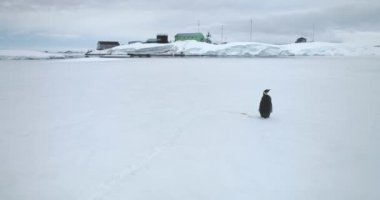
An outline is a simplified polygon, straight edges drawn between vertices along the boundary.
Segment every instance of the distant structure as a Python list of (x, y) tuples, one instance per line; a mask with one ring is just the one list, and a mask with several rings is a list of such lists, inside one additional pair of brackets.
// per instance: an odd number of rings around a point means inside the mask
[(155, 37), (157, 38), (152, 38), (148, 39), (145, 43), (169, 43), (168, 39), (168, 35), (166, 34), (159, 34)]
[(198, 32), (199, 33), (179, 33), (175, 35), (175, 41), (179, 41), (194, 40), (200, 42), (205, 42), (206, 39), (203, 34)]
[(142, 43), (144, 42), (140, 41), (136, 41), (138, 40), (134, 41), (129, 41), (128, 44)]
[(112, 48), (116, 46), (119, 46), (120, 44), (119, 42), (115, 41), (98, 41), (97, 46), (97, 50), (102, 50)]
[(168, 39), (168, 35), (166, 34), (158, 34), (156, 38), (157, 39), (157, 43), (169, 43)]
[(307, 39), (303, 37), (298, 38), (295, 42), (296, 43), (306, 43), (307, 41)]
[(155, 38), (151, 38), (145, 41), (147, 42), (144, 43), (158, 43), (158, 40)]
[(211, 35), (209, 31), (206, 36), (205, 42), (208, 43), (212, 43), (211, 39)]

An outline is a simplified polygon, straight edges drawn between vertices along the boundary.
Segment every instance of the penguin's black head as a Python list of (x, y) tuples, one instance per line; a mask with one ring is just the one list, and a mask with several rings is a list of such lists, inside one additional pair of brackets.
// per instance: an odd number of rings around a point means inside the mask
[(268, 93), (270, 90), (271, 89), (268, 89), (264, 90), (263, 94), (266, 95), (268, 95)]

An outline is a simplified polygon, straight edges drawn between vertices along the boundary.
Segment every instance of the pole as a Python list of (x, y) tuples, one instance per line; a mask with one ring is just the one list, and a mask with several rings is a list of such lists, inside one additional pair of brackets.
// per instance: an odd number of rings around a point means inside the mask
[(198, 34), (200, 31), (200, 20), (198, 20), (197, 22), (198, 30)]
[(221, 43), (223, 43), (223, 25), (221, 25)]
[(252, 42), (252, 38), (253, 26), (253, 21), (251, 17), (250, 23), (251, 27), (250, 25), (250, 42)]
[(314, 39), (315, 33), (315, 24), (313, 24), (313, 38), (312, 40), (314, 43), (315, 39), (314, 41), (315, 37)]

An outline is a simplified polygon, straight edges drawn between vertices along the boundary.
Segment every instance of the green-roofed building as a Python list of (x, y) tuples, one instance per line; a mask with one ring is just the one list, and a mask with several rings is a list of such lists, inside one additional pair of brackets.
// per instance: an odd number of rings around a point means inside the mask
[(202, 33), (179, 33), (175, 35), (175, 41), (182, 41), (189, 40), (193, 40), (201, 42), (205, 42), (206, 39)]

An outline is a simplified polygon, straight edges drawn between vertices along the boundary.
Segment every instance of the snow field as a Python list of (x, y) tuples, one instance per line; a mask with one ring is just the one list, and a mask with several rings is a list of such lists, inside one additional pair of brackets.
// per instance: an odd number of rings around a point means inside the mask
[[(97, 56), (101, 55), (107, 57), (128, 56), (128, 54), (135, 54), (167, 56), (179, 55), (192, 56), (221, 57), (278, 57), (301, 56), (354, 56), (358, 57), (367, 56), (380, 56), (380, 47), (377, 45), (363, 45), (347, 43), (333, 43), (321, 42), (303, 43), (279, 45), (251, 42), (233, 42), (225, 44), (215, 45), (202, 42), (190, 41), (179, 41), (174, 43), (162, 44), (155, 44), (157, 43), (148, 44), (136, 43), (128, 45), (123, 45), (104, 50), (94, 50), (87, 55), (92, 56)], [(66, 51), (46, 52), (26, 50), (0, 50), (0, 60), (36, 60), (83, 58), (86, 53), (79, 51)]]
[(123, 45), (110, 49), (98, 51), (93, 51), (92, 54), (124, 55), (129, 53), (138, 54), (169, 55), (175, 54), (191, 56), (208, 56), (229, 57), (233, 56), (238, 57), (277, 57), (300, 56), (376, 56), (380, 55), (380, 48), (369, 45), (363, 45), (348, 43), (336, 43), (320, 42), (289, 44), (280, 45), (251, 42), (233, 42), (225, 44), (217, 45), (193, 41), (179, 41), (174, 43), (164, 44), (145, 44), (137, 43), (129, 45)]
[(48, 53), (40, 51), (26, 50), (0, 50), (0, 60), (35, 60), (54, 59), (61, 59), (66, 58), (64, 57), (66, 56), (55, 53)]
[[(380, 183), (379, 133), (380, 77), (379, 58), (375, 57), (315, 58), (263, 58), (259, 59), (215, 58), (196, 58), (184, 59), (162, 58), (140, 59), (92, 59), (29, 61), (0, 61), (0, 157), (2, 161), (0, 168), (0, 199), (28, 199), (49, 200), (86, 199), (90, 200), (125, 199), (141, 200), (152, 199), (328, 199), (376, 199), (380, 197), (377, 187)], [(270, 87), (275, 111), (269, 120), (259, 118), (258, 107), (262, 91)], [(242, 115), (243, 111), (252, 117)]]

